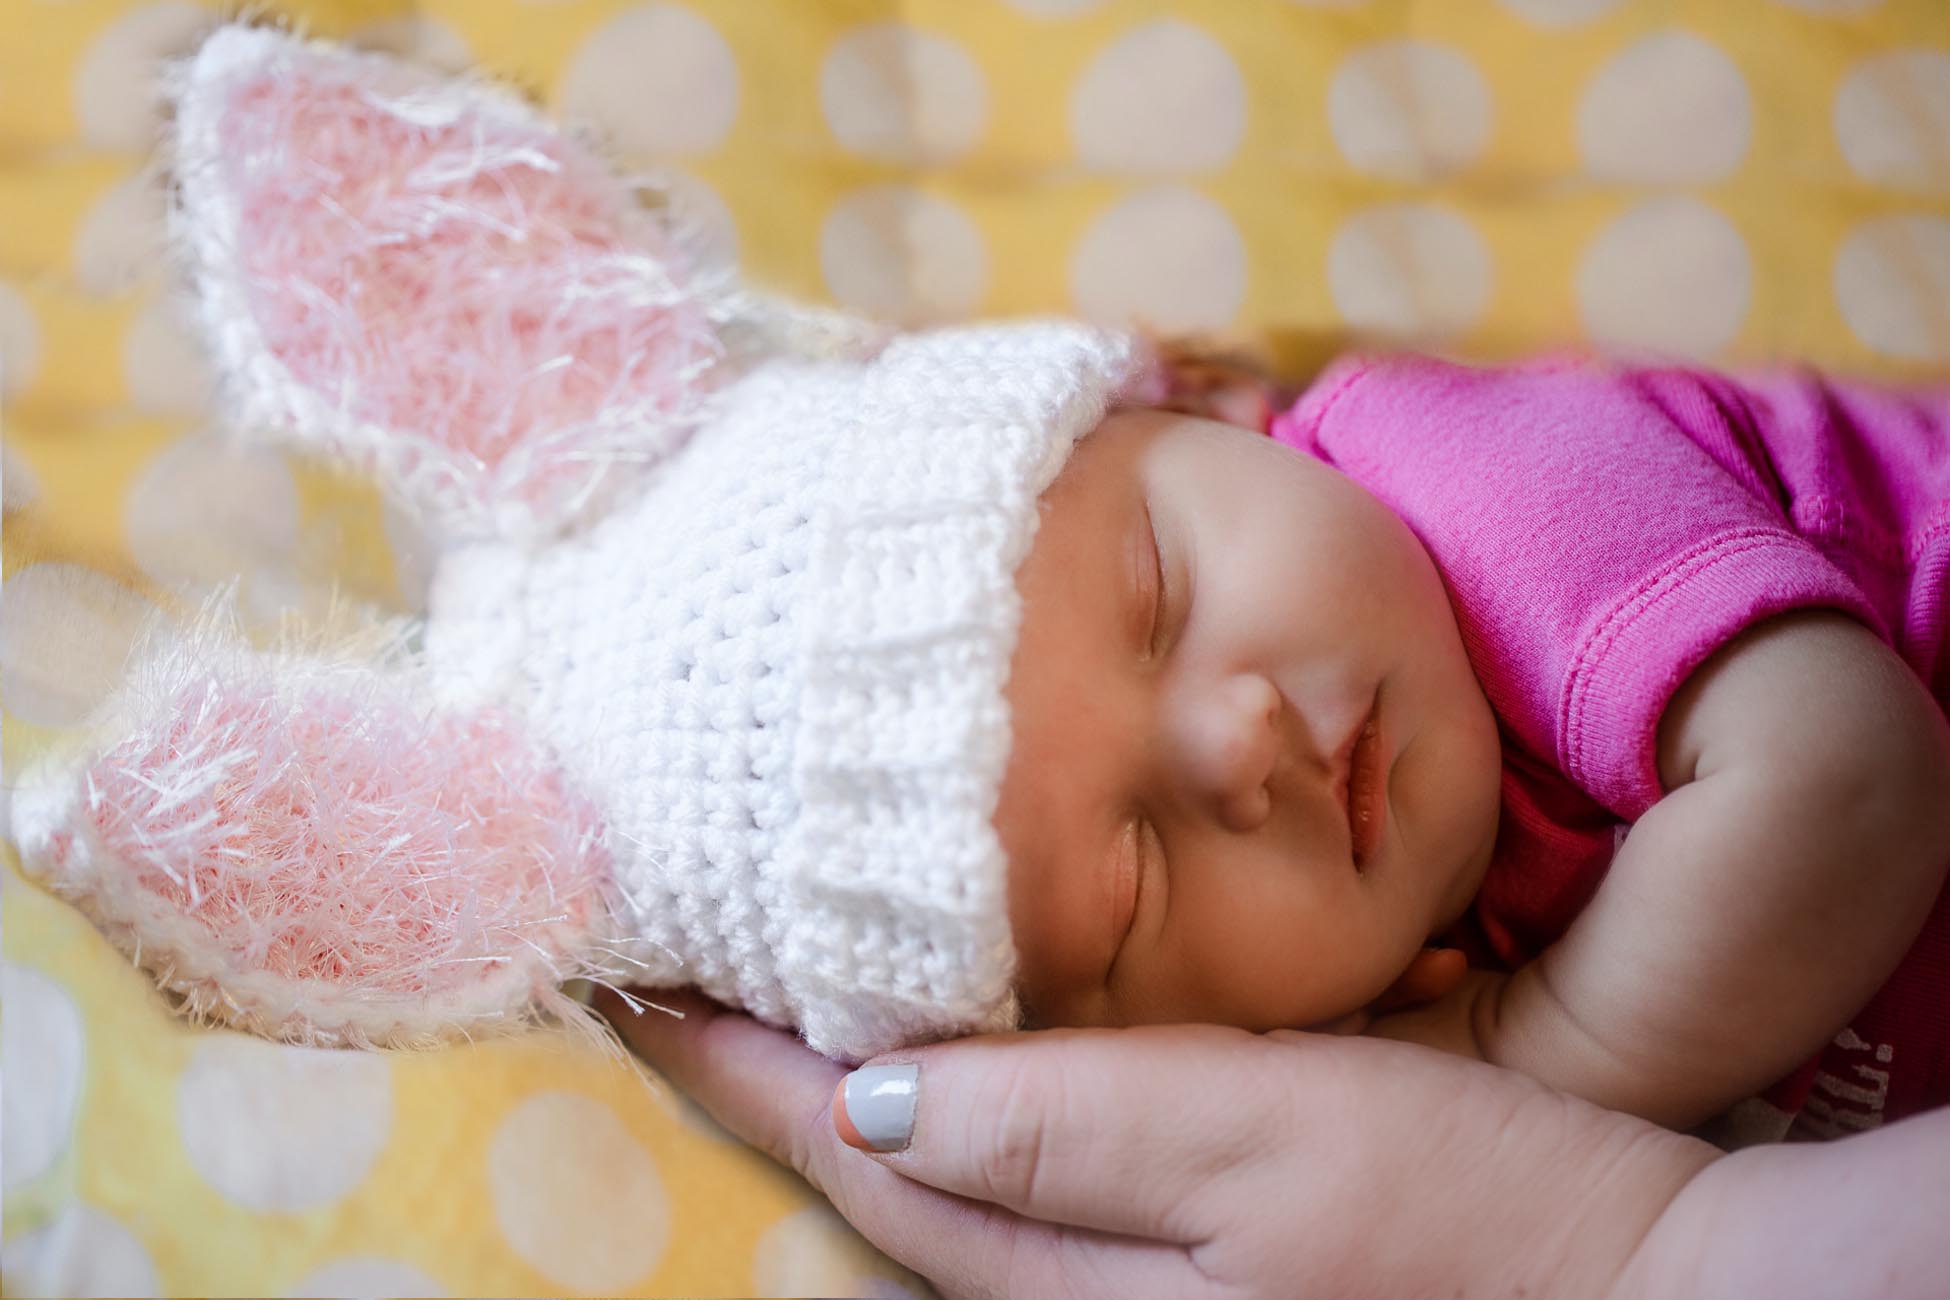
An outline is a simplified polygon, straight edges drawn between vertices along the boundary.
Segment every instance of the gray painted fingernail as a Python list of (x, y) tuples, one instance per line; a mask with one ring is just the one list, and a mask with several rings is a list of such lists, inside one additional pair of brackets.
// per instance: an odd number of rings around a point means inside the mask
[(918, 1065), (904, 1064), (863, 1067), (850, 1073), (845, 1080), (844, 1103), (847, 1117), (861, 1136), (874, 1151), (899, 1151), (908, 1145), (913, 1132), (917, 1090)]

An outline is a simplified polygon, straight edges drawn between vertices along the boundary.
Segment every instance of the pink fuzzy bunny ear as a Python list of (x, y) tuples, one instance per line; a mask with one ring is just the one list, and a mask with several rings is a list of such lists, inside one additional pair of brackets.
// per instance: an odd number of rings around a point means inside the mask
[(555, 530), (579, 510), (620, 463), (659, 458), (694, 424), (704, 377), (720, 352), (715, 334), (664, 233), (624, 185), (578, 144), (507, 92), (375, 55), (349, 52), (266, 29), (233, 26), (218, 30), (175, 75), (175, 163), (179, 195), (171, 232), (188, 255), (203, 326), (238, 424), (353, 461), (406, 498), (438, 537), (522, 536)]
[(521, 1026), (543, 1012), (572, 1013), (561, 980), (621, 971), (629, 960), (612, 946), (610, 862), (599, 815), (512, 719), (493, 709), (440, 709), (402, 650), (259, 654), (224, 617), (208, 615), (186, 640), (158, 639), (139, 657), (103, 728), (119, 738), (73, 761), (44, 764), (15, 791), (11, 816), (25, 867), (83, 910), (105, 934), (179, 997), (189, 1015), (281, 1039), (322, 1046), (418, 1046)]

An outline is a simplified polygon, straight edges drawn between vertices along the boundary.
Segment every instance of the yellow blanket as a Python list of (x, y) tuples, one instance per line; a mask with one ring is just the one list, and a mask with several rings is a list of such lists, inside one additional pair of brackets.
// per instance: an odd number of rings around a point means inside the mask
[[(1724, 361), (1782, 354), (1898, 378), (1950, 370), (1950, 9), (1939, 0), (1073, 0), (292, 0), (266, 7), (316, 31), (515, 78), (561, 114), (596, 127), (625, 162), (657, 164), (759, 281), (907, 322), (1046, 309), (1215, 336), (1298, 369), (1353, 339), (1405, 342), (1487, 358), (1575, 340)], [(4, 874), (4, 1281), (7, 1294), (920, 1294), (922, 1286), (874, 1254), (809, 1190), (717, 1131), (695, 1107), (553, 1034), (414, 1057), (303, 1052), (187, 1027), (85, 923), (9, 870)], [(227, 452), (206, 430), (207, 379), (166, 294), (158, 186), (144, 159), (155, 129), (153, 68), (216, 20), (219, 6), (179, 0), (0, 0), (0, 378), (7, 459), (0, 673), (8, 773), (59, 741), (113, 685), (135, 628), (153, 604), (236, 578), (250, 610), (321, 609), (330, 592), (404, 611), (418, 598), (422, 564), (367, 487), (267, 452)]]

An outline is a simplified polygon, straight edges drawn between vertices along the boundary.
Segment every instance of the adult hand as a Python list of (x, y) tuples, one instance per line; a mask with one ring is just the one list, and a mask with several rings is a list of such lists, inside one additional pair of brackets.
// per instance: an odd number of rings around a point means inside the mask
[[(1544, 1089), (1521, 1076), (1405, 1043), (1282, 1032), (1261, 1035), (1198, 1025), (979, 1037), (888, 1054), (873, 1065), (915, 1066), (911, 1138), (900, 1151), (868, 1152), (845, 1145), (835, 1124), (836, 1090), (848, 1073), (794, 1039), (695, 997), (659, 995), (686, 1015), (630, 1014), (612, 997), (604, 1008), (644, 1058), (732, 1130), (805, 1176), (873, 1243), (953, 1296), (1162, 1296), (1521, 1294), (1601, 1296), (1612, 1290), (1663, 1211), (1716, 1154), (1710, 1147)], [(857, 1114), (859, 1128), (886, 1138), (884, 1118)]]

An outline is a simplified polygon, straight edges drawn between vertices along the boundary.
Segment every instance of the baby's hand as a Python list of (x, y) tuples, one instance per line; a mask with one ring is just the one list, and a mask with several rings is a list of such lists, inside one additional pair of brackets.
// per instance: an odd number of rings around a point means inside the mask
[(1295, 395), (1254, 363), (1241, 355), (1205, 351), (1188, 339), (1156, 339), (1152, 343), (1166, 378), (1166, 392), (1158, 407), (1236, 425), (1265, 433), (1275, 413), (1291, 403)]
[(1501, 971), (1471, 970), (1441, 996), (1406, 1009), (1381, 1014), (1371, 1021), (1366, 1032), (1373, 1036), (1418, 1043), (1469, 1058), (1493, 1061), (1498, 1004), (1510, 977)]

